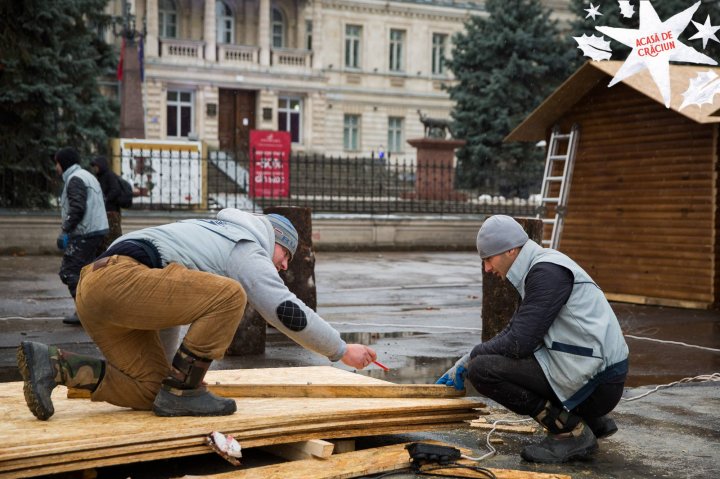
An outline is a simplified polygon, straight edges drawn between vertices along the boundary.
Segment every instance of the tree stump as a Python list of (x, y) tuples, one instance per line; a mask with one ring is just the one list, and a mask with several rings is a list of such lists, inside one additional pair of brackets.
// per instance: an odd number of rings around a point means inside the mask
[[(481, 315), (482, 321), (482, 343), (491, 339), (505, 328), (519, 304), (520, 300), (519, 294), (512, 284), (506, 279), (502, 279), (491, 273), (486, 273), (483, 268), (482, 283), (483, 294)], [(543, 224), (541, 219), (531, 218), (515, 218), (523, 227), (531, 239), (541, 244), (543, 233)]]
[[(310, 208), (296, 207), (278, 207), (266, 207), (262, 213), (266, 214), (275, 213), (287, 217), (297, 229), (299, 238), (297, 250), (286, 271), (279, 272), (281, 277), (290, 290), (311, 309), (316, 310), (317, 306), (317, 300), (314, 271), (315, 259), (312, 243), (312, 221)], [(242, 355), (263, 354), (265, 350), (267, 324), (260, 314), (248, 305), (239, 326), (227, 351), (228, 355)]]

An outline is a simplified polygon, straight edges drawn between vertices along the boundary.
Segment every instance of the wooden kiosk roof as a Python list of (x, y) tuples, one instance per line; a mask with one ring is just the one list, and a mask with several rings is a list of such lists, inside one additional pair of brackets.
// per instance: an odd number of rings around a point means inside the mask
[[(582, 66), (549, 96), (521, 123), (506, 137), (504, 141), (538, 141), (547, 139), (547, 129), (554, 124), (589, 91), (601, 82), (610, 82), (623, 63), (622, 61), (589, 61)], [(687, 89), (690, 79), (695, 78), (699, 73), (711, 70), (720, 75), (720, 68), (703, 65), (676, 65), (670, 64), (670, 78), (672, 93), (670, 109), (697, 123), (720, 123), (720, 95), (714, 95), (712, 104), (705, 104), (700, 107), (696, 105), (690, 105), (680, 109), (684, 99), (682, 95)], [(659, 90), (647, 69), (625, 79), (621, 82), (658, 103), (665, 106)]]

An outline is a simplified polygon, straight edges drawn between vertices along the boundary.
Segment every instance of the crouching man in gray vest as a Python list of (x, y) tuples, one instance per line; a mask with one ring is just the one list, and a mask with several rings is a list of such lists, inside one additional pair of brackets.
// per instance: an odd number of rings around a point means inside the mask
[[(203, 384), (203, 379), (212, 361), (222, 358), (232, 339), (248, 302), (272, 325), (304, 347), (360, 370), (376, 359), (376, 353), (368, 346), (344, 343), (338, 332), (288, 290), (277, 272), (286, 269), (298, 245), (298, 234), (289, 220), (281, 215), (256, 215), (234, 209), (219, 211), (216, 219), (194, 219), (132, 232), (119, 238), (97, 259), (82, 270), (77, 292), (77, 308), (82, 325), (104, 355), (105, 361), (38, 343), (24, 341), (18, 348), (18, 365), (24, 380), (25, 399), (31, 412), (39, 419), (46, 420), (55, 413), (50, 394), (57, 385), (91, 390), (91, 399), (140, 410), (153, 410), (158, 416), (216, 416), (233, 414), (236, 410), (235, 400), (212, 395)], [(171, 364), (167, 360), (158, 332), (164, 329), (183, 325), (190, 326)]]
[(614, 421), (606, 415), (620, 402), (628, 369), (628, 349), (615, 315), (601, 290), (584, 270), (567, 256), (555, 250), (543, 248), (528, 238), (521, 225), (509, 216), (495, 215), (486, 220), (478, 232), (477, 249), (483, 261), (485, 271), (509, 280), (521, 295), (521, 303), (507, 327), (492, 339), (477, 345), (440, 378), (439, 383), (464, 389), (464, 378), (468, 378), (478, 392), (496, 401), (516, 413), (531, 416), (548, 431), (548, 436), (539, 444), (526, 447), (520, 454), (526, 461), (556, 463), (587, 457), (597, 449), (597, 440), (618, 431)]

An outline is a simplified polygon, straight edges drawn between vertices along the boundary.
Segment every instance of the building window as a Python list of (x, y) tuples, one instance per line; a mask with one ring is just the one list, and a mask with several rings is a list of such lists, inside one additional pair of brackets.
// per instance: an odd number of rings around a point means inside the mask
[(272, 8), (271, 41), (273, 48), (281, 48), (285, 47), (285, 21), (284, 16), (280, 9), (276, 8)]
[(437, 75), (441, 75), (445, 73), (445, 54), (448, 35), (434, 33), (432, 36), (432, 74)]
[(180, 90), (167, 90), (167, 136), (181, 138), (187, 137), (193, 131), (194, 111), (193, 92)]
[(404, 71), (404, 53), (405, 31), (393, 29), (390, 32), (390, 41), (389, 64), (389, 70), (395, 72), (400, 72)]
[(345, 30), (345, 67), (356, 69), (360, 68), (360, 45), (362, 33), (362, 27), (355, 25), (346, 25)]
[(177, 38), (177, 10), (175, 2), (172, 0), (159, 0), (159, 36), (162, 38)]
[(280, 97), (278, 105), (278, 130), (282, 131), (286, 131), (290, 133), (292, 143), (300, 143), (301, 135), (302, 99), (295, 97)]
[(359, 150), (360, 119), (359, 115), (344, 114), (343, 131), (343, 145), (345, 150), (351, 151), (355, 151)]
[(313, 30), (313, 24), (311, 20), (307, 20), (305, 21), (306, 29), (306, 34), (305, 32), (306, 40), (305, 44), (307, 50), (312, 50)]
[(404, 141), (403, 142), (404, 132), (404, 118), (400, 117), (388, 117), (388, 135), (387, 146), (389, 152), (399, 152), (403, 151)]
[(216, 31), (218, 43), (233, 44), (235, 36), (234, 28), (235, 24), (234, 17), (232, 11), (224, 1), (216, 1), (216, 20), (217, 26)]

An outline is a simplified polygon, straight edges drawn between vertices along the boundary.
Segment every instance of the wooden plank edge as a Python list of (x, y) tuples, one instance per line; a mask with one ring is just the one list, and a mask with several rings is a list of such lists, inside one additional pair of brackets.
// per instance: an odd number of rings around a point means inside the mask
[[(442, 385), (430, 384), (390, 384), (386, 385), (366, 384), (359, 385), (329, 384), (217, 384), (208, 384), (208, 389), (215, 394), (222, 397), (241, 398), (245, 397), (262, 398), (281, 398), (296, 397), (319, 398), (456, 398), (465, 396), (465, 390), (458, 391), (454, 388)], [(67, 398), (71, 399), (90, 398), (90, 392), (82, 389), (68, 388)]]
[[(171, 447), (166, 449), (153, 451), (102, 457), (86, 460), (77, 460), (65, 463), (47, 464), (41, 466), (21, 468), (1, 473), (3, 479), (20, 479), (64, 472), (124, 464), (144, 462), (155, 460), (206, 454), (212, 453), (207, 446), (201, 446), (197, 445), (180, 448)], [(243, 449), (257, 447), (285, 442), (296, 442), (314, 439), (348, 438), (357, 437), (396, 434), (403, 434), (409, 432), (434, 431), (457, 427), (463, 423), (451, 422), (429, 425), (412, 425), (396, 426), (368, 429), (353, 429), (339, 430), (332, 433), (320, 432), (305, 434), (299, 433), (273, 438), (245, 441), (240, 442)]]
[(686, 309), (701, 309), (706, 310), (712, 307), (712, 303), (679, 300), (664, 298), (636, 295), (617, 293), (605, 293), (607, 300), (613, 302), (618, 302), (645, 305), (649, 305), (671, 307)]
[[(460, 424), (475, 417), (476, 413), (467, 411), (442, 415), (420, 416), (412, 418), (398, 418), (388, 417), (373, 419), (304, 424), (293, 428), (283, 427), (272, 427), (248, 433), (241, 429), (227, 428), (222, 433), (233, 435), (242, 446), (250, 441), (265, 441), (263, 445), (286, 443), (291, 441), (286, 439), (287, 435), (318, 434), (315, 438), (336, 437), (336, 431), (349, 430), (362, 431), (385, 427), (414, 427), (431, 426), (435, 424)], [(63, 445), (64, 452), (50, 452), (43, 448), (44, 455), (17, 458), (0, 462), (0, 474), (6, 471), (17, 469), (106, 457), (118, 456), (137, 453), (196, 446), (204, 444), (206, 433), (171, 438), (157, 438), (152, 441), (141, 441), (123, 446), (116, 444), (98, 445), (97, 438), (92, 442), (92, 446), (83, 449), (73, 448), (73, 443), (66, 441)], [(84, 441), (81, 447), (88, 443)]]
[[(308, 428), (331, 428), (340, 425), (351, 425), (375, 423), (384, 421), (403, 422), (436, 422), (446, 420), (451, 417), (455, 420), (471, 419), (479, 413), (473, 406), (477, 403), (466, 403), (456, 407), (442, 407), (431, 411), (425, 408), (413, 410), (385, 411), (376, 410), (371, 413), (353, 413), (351, 420), (343, 419), (347, 414), (331, 414), (323, 419), (313, 415), (302, 419), (280, 420), (275, 417), (251, 424), (240, 419), (233, 421), (232, 415), (226, 418), (227, 424), (220, 430), (235, 435), (238, 439), (259, 435), (277, 434), (290, 430)], [(59, 454), (71, 454), (82, 446), (86, 452), (96, 450), (117, 449), (142, 445), (149, 448), (151, 444), (187, 439), (202, 442), (209, 429), (193, 427), (184, 429), (181, 436), (177, 431), (170, 435), (158, 435), (157, 430), (141, 434), (133, 433), (113, 436), (109, 447), (98, 441), (98, 437), (89, 437), (82, 439), (55, 441), (38, 449), (37, 440), (29, 445), (26, 441), (21, 445), (6, 444), (0, 455), (0, 471), (4, 470), (4, 466), (18, 460), (27, 461), (34, 457), (49, 458)]]

